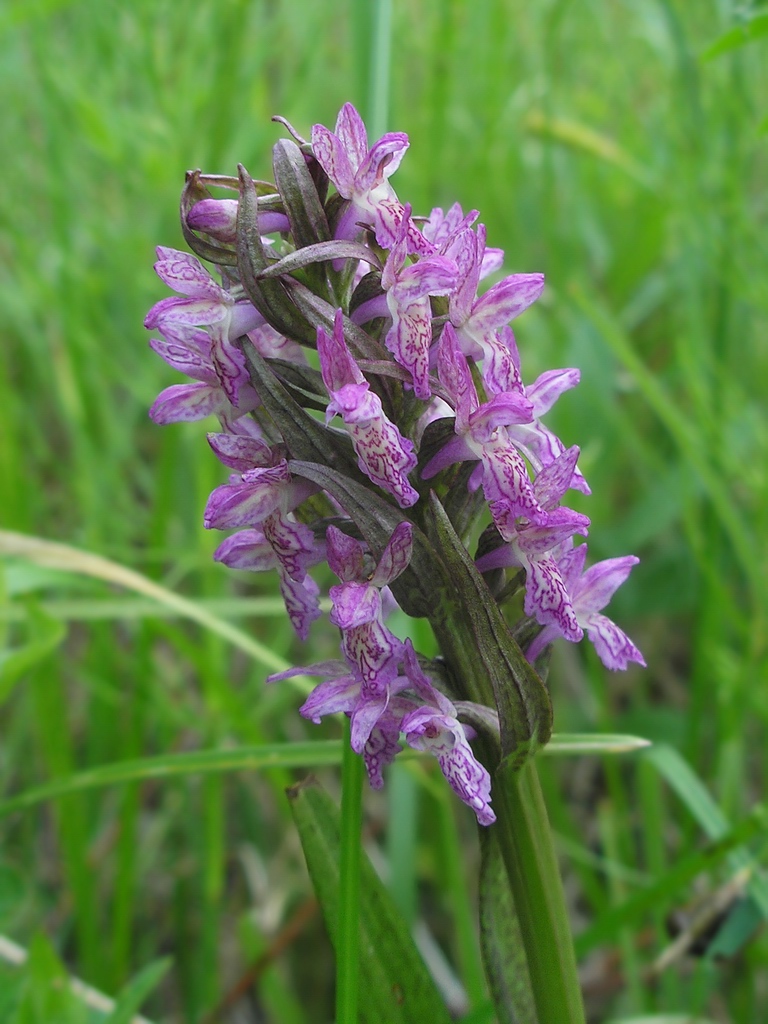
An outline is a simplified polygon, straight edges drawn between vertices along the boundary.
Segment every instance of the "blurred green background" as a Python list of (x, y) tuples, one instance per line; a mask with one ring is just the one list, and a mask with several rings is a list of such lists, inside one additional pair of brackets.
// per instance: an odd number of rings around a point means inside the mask
[[(768, 1020), (767, 937), (743, 924), (725, 957), (677, 955), (652, 968), (667, 945), (666, 916), (697, 899), (710, 908), (736, 870), (724, 853), (676, 881), (672, 869), (753, 811), (765, 784), (768, 449), (763, 400), (768, 379), (766, 256), (768, 36), (704, 60), (705, 50), (756, 12), (724, 0), (580, 1), (416, 0), (394, 3), (390, 128), (408, 132), (412, 145), (392, 184), (419, 214), (456, 201), (480, 210), (490, 243), (506, 250), (506, 271), (545, 271), (546, 295), (514, 325), (528, 382), (547, 367), (579, 366), (583, 380), (548, 419), (567, 444), (578, 443), (593, 495), (577, 505), (593, 519), (589, 546), (594, 559), (634, 553), (643, 559), (610, 611), (644, 651), (649, 669), (613, 676), (585, 649), (558, 650), (550, 676), (558, 730), (633, 731), (676, 749), (696, 773), (674, 793), (653, 760), (545, 762), (545, 780), (580, 945), (591, 1021), (656, 1011), (691, 1011), (718, 1022)], [(326, 620), (314, 627), (311, 649), (293, 642), (272, 580), (240, 576), (210, 562), (219, 537), (201, 529), (206, 494), (224, 478), (198, 424), (155, 427), (146, 412), (159, 390), (180, 379), (148, 349), (142, 316), (167, 291), (152, 272), (155, 244), (183, 248), (177, 210), (185, 169), (233, 174), (238, 161), (267, 179), (279, 113), (306, 135), (315, 121), (332, 127), (340, 105), (365, 91), (365, 14), (352, 3), (297, 4), (274, 0), (205, 3), (8, 0), (0, 12), (0, 108), (4, 124), (0, 300), (4, 334), (0, 384), (0, 526), (104, 556), (191, 599), (201, 616), (219, 615), (293, 665), (330, 655), (335, 641)], [(21, 1022), (106, 1019), (52, 982), (61, 966), (113, 997), (146, 965), (173, 958), (143, 1011), (158, 1021), (307, 1022), (330, 1020), (333, 965), (281, 790), (301, 772), (275, 769), (138, 782), (69, 795), (19, 811), (0, 804), (0, 931), (33, 953), (25, 968), (0, 965), (0, 1017)], [(305, 729), (292, 688), (263, 692), (269, 661), (137, 593), (72, 572), (53, 571), (17, 555), (6, 558), (1, 626), (8, 651), (0, 665), (0, 770), (5, 797), (107, 762), (219, 747), (338, 735), (338, 725)], [(472, 823), (425, 768), (397, 771), (385, 796), (366, 793), (366, 840), (389, 857), (391, 885), (405, 914), (440, 940), (429, 954), (470, 992), (457, 1010), (483, 1003), (471, 922), (476, 841)], [(598, 932), (586, 930), (655, 885), (655, 897)], [(764, 829), (753, 829), (752, 853), (766, 854)], [(713, 802), (695, 803), (702, 782)]]

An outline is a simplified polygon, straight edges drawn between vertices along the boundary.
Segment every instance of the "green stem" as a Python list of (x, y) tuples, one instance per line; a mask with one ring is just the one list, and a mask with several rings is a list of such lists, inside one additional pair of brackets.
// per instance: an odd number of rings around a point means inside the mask
[(575, 955), (562, 884), (547, 813), (534, 761), (530, 759), (518, 772), (507, 771), (494, 787), (494, 806), (498, 819), (496, 827), (522, 933), (539, 1024), (584, 1024), (584, 1009), (577, 975)]
[(342, 783), (338, 918), (338, 927), (336, 949), (336, 1024), (356, 1024), (359, 992), (359, 973), (358, 969), (360, 929), (359, 922), (361, 845), (363, 766), (362, 758), (351, 749), (349, 721), (345, 718), (344, 735), (344, 750), (342, 766)]

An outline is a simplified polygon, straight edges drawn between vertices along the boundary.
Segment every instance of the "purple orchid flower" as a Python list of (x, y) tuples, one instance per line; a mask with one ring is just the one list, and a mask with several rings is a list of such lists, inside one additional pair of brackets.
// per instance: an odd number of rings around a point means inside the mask
[(385, 338), (385, 344), (399, 365), (409, 370), (412, 376), (414, 392), (419, 399), (428, 399), (431, 395), (429, 380), (430, 349), (432, 345), (432, 313), (429, 295), (449, 295), (455, 287), (458, 269), (453, 261), (439, 255), (424, 257), (414, 264), (408, 264), (408, 235), (411, 225), (411, 207), (407, 203), (395, 243), (385, 263), (381, 280), (385, 294), (370, 299), (355, 310), (351, 319), (360, 324), (376, 317), (392, 317), (392, 325)]
[(578, 447), (573, 446), (539, 474), (532, 487), (537, 500), (547, 514), (546, 520), (540, 524), (518, 518), (505, 500), (491, 503), (491, 511), (497, 527), (506, 544), (478, 559), (477, 567), (482, 572), (495, 568), (513, 565), (522, 566), (526, 571), (525, 613), (544, 625), (554, 625), (561, 635), (573, 642), (581, 641), (583, 634), (556, 559), (565, 542), (578, 533), (586, 536), (590, 521), (587, 517), (566, 508), (555, 508), (570, 485), (579, 452)]
[(239, 433), (249, 433), (256, 438), (261, 432), (256, 421), (245, 415), (260, 405), (259, 397), (247, 379), (237, 387), (236, 402), (231, 401), (230, 392), (223, 387), (220, 373), (213, 361), (213, 343), (209, 334), (202, 330), (176, 323), (165, 324), (164, 339), (150, 339), (150, 346), (169, 365), (197, 382), (171, 386), (162, 391), (148, 412), (153, 421), (161, 425), (199, 420), (215, 414), (225, 429)]
[(204, 525), (208, 529), (248, 528), (259, 527), (287, 576), (299, 583), (304, 580), (309, 566), (320, 561), (324, 555), (324, 546), (318, 545), (310, 527), (296, 520), (291, 512), (317, 488), (312, 482), (292, 479), (286, 461), (264, 443), (253, 439), (225, 434), (210, 434), (208, 439), (215, 453), (224, 464), (239, 471), (230, 478), (230, 482), (215, 489), (210, 496), (205, 510)]
[(239, 387), (251, 384), (243, 352), (231, 342), (264, 323), (264, 319), (249, 301), (236, 301), (231, 294), (214, 281), (196, 258), (190, 254), (164, 247), (157, 247), (158, 261), (155, 265), (155, 271), (164, 283), (182, 294), (161, 300), (151, 308), (144, 321), (146, 329), (157, 329), (166, 336), (170, 325), (193, 327), (207, 326), (211, 328), (211, 360), (222, 387), (233, 405), (238, 405)]
[[(562, 394), (576, 386), (580, 380), (580, 370), (573, 368), (544, 371), (533, 384), (524, 387), (520, 373), (520, 359), (513, 332), (508, 326), (498, 333), (496, 346), (488, 364), (494, 367), (495, 379), (501, 381), (511, 379), (532, 405), (533, 418), (530, 422), (509, 426), (509, 435), (537, 473), (555, 461), (565, 450), (565, 445), (556, 435), (541, 423), (540, 418), (547, 413)], [(569, 486), (586, 494), (592, 493), (581, 471), (576, 466)], [(489, 377), (484, 378), (487, 385)]]
[(385, 290), (387, 304), (393, 323), (385, 339), (385, 344), (398, 363), (412, 373), (414, 392), (419, 399), (428, 399), (432, 393), (429, 384), (429, 354), (432, 343), (432, 314), (429, 296), (449, 295), (455, 288), (458, 270), (453, 261), (438, 255), (426, 256), (410, 266), (407, 262), (408, 250), (408, 234), (411, 223), (411, 207), (407, 205), (396, 243), (390, 252), (382, 273), (382, 285)]
[[(403, 206), (397, 198), (388, 180), (399, 165), (409, 144), (406, 133), (387, 133), (369, 149), (367, 131), (359, 114), (351, 103), (346, 103), (339, 113), (334, 133), (318, 123), (312, 129), (311, 139), (314, 155), (342, 197), (351, 203), (340, 219), (336, 232), (336, 238), (352, 240), (360, 236), (359, 224), (372, 225), (378, 243), (385, 248), (391, 248), (395, 243), (399, 226), (403, 219)], [(410, 251), (428, 255), (434, 249), (413, 224), (409, 229)]]
[[(476, 232), (468, 228), (459, 231), (446, 250), (446, 255), (455, 260), (459, 270), (458, 285), (450, 299), (449, 310), (450, 321), (455, 327), (462, 349), (467, 356), (477, 360), (492, 354), (496, 348), (496, 332), (525, 310), (541, 295), (544, 285), (544, 274), (513, 274), (494, 285), (481, 296), (477, 297), (477, 287), (483, 273), (486, 249), (486, 227), (480, 224)], [(499, 390), (509, 390), (506, 386)]]
[(401, 646), (400, 671), (387, 686), (386, 700), (377, 705), (365, 697), (359, 674), (345, 661), (322, 662), (305, 668), (294, 668), (268, 677), (268, 682), (286, 679), (299, 674), (318, 675), (326, 680), (315, 688), (300, 710), (301, 715), (317, 723), (328, 714), (344, 713), (351, 717), (352, 747), (363, 754), (371, 786), (377, 789), (383, 785), (383, 768), (392, 761), (402, 748), (398, 741), (401, 732), (410, 747), (434, 754), (448, 782), (460, 798), (473, 810), (481, 824), (489, 825), (496, 819), (490, 805), (491, 780), (487, 771), (476, 759), (468, 741), (466, 728), (458, 721), (456, 708), (445, 695), (433, 687), (420, 667), (411, 643), (408, 639)]
[(537, 522), (547, 517), (537, 500), (524, 462), (512, 443), (507, 432), (507, 426), (531, 421), (532, 405), (524, 395), (513, 392), (496, 395), (481, 406), (466, 358), (459, 345), (454, 327), (448, 322), (443, 330), (438, 351), (438, 371), (440, 379), (456, 405), (455, 436), (423, 468), (421, 476), (426, 480), (455, 462), (481, 460), (481, 474), (473, 486), (482, 485), (487, 501), (505, 500), (516, 515), (523, 515)]
[[(439, 253), (446, 254), (457, 237), (463, 230), (471, 228), (480, 214), (474, 209), (465, 216), (458, 201), (447, 212), (440, 208), (433, 208), (429, 217), (422, 227), (423, 236), (434, 245)], [(502, 268), (504, 252), (501, 248), (485, 248), (482, 255), (479, 277), (479, 281)]]
[[(319, 598), (319, 588), (311, 576), (305, 573), (300, 579), (286, 571), (272, 541), (260, 529), (244, 529), (227, 538), (214, 552), (214, 560), (236, 569), (255, 572), (278, 569), (280, 589), (291, 624), (301, 640), (307, 641), (311, 623), (320, 617)], [(312, 565), (322, 561), (322, 555), (315, 548), (311, 559)]]
[[(558, 560), (559, 570), (566, 585), (579, 626), (586, 631), (604, 665), (611, 670), (625, 670), (631, 661), (646, 666), (642, 654), (626, 634), (611, 620), (600, 614), (618, 588), (628, 577), (631, 570), (640, 560), (634, 556), (627, 556), (601, 561), (583, 572), (587, 553), (587, 544), (582, 544), (565, 552)], [(527, 649), (527, 658), (533, 662), (550, 642), (562, 634), (555, 624), (548, 624)]]
[(408, 481), (407, 475), (416, 465), (413, 443), (402, 436), (399, 430), (384, 414), (380, 398), (371, 390), (347, 347), (343, 333), (343, 315), (340, 309), (336, 313), (333, 334), (329, 337), (322, 327), (318, 327), (317, 344), (323, 380), (331, 398), (326, 413), (326, 424), (337, 414), (341, 415), (352, 439), (359, 467), (374, 483), (393, 495), (401, 507), (409, 507), (418, 500), (418, 493)]

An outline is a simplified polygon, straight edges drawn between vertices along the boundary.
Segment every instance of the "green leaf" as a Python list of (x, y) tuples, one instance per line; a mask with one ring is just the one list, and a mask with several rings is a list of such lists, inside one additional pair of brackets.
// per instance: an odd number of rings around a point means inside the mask
[[(644, 754), (654, 765), (685, 804), (710, 838), (716, 840), (725, 837), (730, 832), (730, 823), (709, 793), (703, 783), (683, 757), (673, 748), (662, 743)], [(749, 876), (747, 890), (759, 906), (764, 917), (768, 919), (768, 884), (764, 876), (756, 874), (757, 865), (748, 851), (742, 848), (733, 850), (728, 859), (734, 873), (747, 869)]]
[(319, 243), (329, 242), (332, 237), (323, 206), (318, 195), (317, 188), (308, 168), (305, 158), (298, 145), (292, 139), (281, 139), (273, 146), (273, 167), (278, 191), (282, 197), (290, 225), (291, 235), (298, 251)]
[(294, 743), (287, 743), (169, 755), (117, 762), (86, 770), (70, 776), (57, 779), (0, 802), (0, 818), (47, 800), (57, 798), (74, 792), (155, 778), (167, 778), (199, 774), (208, 774), (232, 771), (249, 771), (279, 768), (312, 767), (341, 764), (342, 748), (339, 740), (320, 740)]
[(271, 671), (278, 672), (288, 668), (288, 664), (267, 647), (230, 623), (213, 614), (198, 603), (183, 597), (128, 568), (101, 556), (62, 544), (23, 534), (0, 530), (0, 553), (24, 558), (40, 566), (101, 579), (137, 592), (216, 633)]
[(708, 958), (716, 959), (720, 957), (733, 957), (742, 949), (753, 936), (763, 920), (763, 916), (759, 907), (752, 897), (747, 897), (738, 900), (717, 932), (713, 940), (707, 947), (706, 954)]
[(38, 933), (32, 940), (25, 968), (25, 981), (16, 1014), (10, 1024), (85, 1024), (88, 1014), (86, 1007), (73, 993), (71, 980), (66, 973), (52, 945), (44, 935)]
[[(363, 855), (360, 878), (360, 991), (365, 996), (360, 1007), (360, 1020), (368, 1024), (449, 1024), (451, 1019), (411, 937), (408, 927), (367, 858)], [(332, 942), (336, 945), (339, 922), (339, 811), (333, 800), (313, 778), (287, 791), (292, 812), (299, 833), (309, 872)]]
[(555, 733), (545, 747), (539, 751), (540, 755), (551, 756), (586, 755), (588, 754), (601, 755), (628, 753), (647, 748), (651, 745), (651, 741), (639, 737), (622, 734)]
[(352, 259), (366, 262), (381, 270), (380, 261), (374, 252), (362, 243), (339, 241), (325, 241), (305, 246), (289, 254), (259, 273), (256, 278), (263, 280), (279, 277), (318, 263), (341, 259)]
[(704, 61), (708, 61), (768, 36), (768, 12), (756, 14), (746, 21), (732, 28), (725, 33), (703, 52), (700, 58)]
[(171, 966), (172, 960), (166, 957), (155, 961), (141, 970), (137, 976), (130, 981), (120, 994), (112, 1011), (104, 1021), (104, 1024), (131, 1024), (135, 1014), (140, 1008), (142, 1003), (157, 986)]
[(239, 200), (237, 222), (237, 248), (238, 268), (242, 284), (254, 305), (270, 324), (277, 330), (288, 337), (307, 344), (314, 344), (316, 337), (316, 329), (297, 309), (290, 299), (281, 280), (260, 280), (258, 274), (272, 263), (265, 250), (258, 227), (258, 196), (253, 180), (242, 165), (238, 165), (240, 180)]
[(62, 623), (46, 614), (43, 610), (30, 603), (27, 607), (27, 632), (30, 638), (26, 644), (17, 648), (0, 651), (0, 704), (6, 700), (21, 677), (57, 649), (66, 636), (66, 631)]
[(436, 496), (430, 495), (429, 536), (448, 570), (455, 596), (453, 600), (434, 605), (430, 618), (451, 671), (460, 674), (472, 700), (489, 705), (488, 682), (491, 686), (499, 715), (502, 761), (497, 770), (518, 769), (535, 750), (550, 739), (552, 724), (552, 707), (546, 688), (514, 639), (494, 599)]
[(497, 834), (494, 829), (485, 829), (480, 832), (481, 846), (481, 863), (479, 883), (479, 913), (481, 946), (486, 974), (494, 1001), (499, 1024), (536, 1024), (537, 1017), (522, 935)]
[(577, 953), (582, 957), (602, 942), (614, 940), (617, 933), (623, 928), (636, 925), (647, 917), (649, 907), (662, 909), (686, 886), (702, 872), (713, 869), (723, 862), (736, 849), (765, 830), (768, 818), (764, 807), (756, 807), (752, 813), (735, 827), (705, 847), (680, 858), (653, 884), (643, 888), (623, 903), (608, 910), (575, 939)]

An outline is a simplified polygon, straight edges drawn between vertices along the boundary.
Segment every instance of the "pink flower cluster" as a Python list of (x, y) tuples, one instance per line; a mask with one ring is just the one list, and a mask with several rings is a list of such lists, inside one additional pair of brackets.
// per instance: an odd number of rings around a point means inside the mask
[[(544, 275), (514, 273), (479, 291), (482, 279), (501, 270), (503, 252), (486, 247), (486, 227), (456, 206), (420, 219), (398, 199), (389, 180), (408, 148), (407, 135), (391, 132), (370, 147), (363, 122), (351, 103), (343, 106), (333, 132), (319, 124), (299, 151), (298, 189), (332, 184), (336, 193), (317, 214), (326, 188), (307, 196), (304, 221), (297, 215), (295, 195), (281, 195), (251, 223), (262, 265), (244, 269), (249, 247), (242, 201), (203, 198), (190, 207), (187, 238), (201, 237), (201, 252), (221, 252), (220, 284), (193, 255), (159, 247), (156, 273), (179, 295), (158, 301), (146, 317), (154, 351), (193, 381), (163, 390), (149, 413), (158, 424), (217, 416), (222, 430), (209, 435), (210, 447), (234, 475), (212, 493), (205, 511), (205, 527), (236, 531), (220, 545), (214, 557), (231, 567), (257, 571), (276, 568), (290, 620), (303, 640), (320, 612), (312, 567), (326, 561), (341, 583), (331, 588), (331, 622), (340, 630), (342, 660), (282, 673), (275, 679), (306, 671), (324, 678), (300, 710), (309, 720), (340, 711), (351, 718), (353, 748), (364, 755), (373, 786), (382, 785), (382, 769), (405, 743), (434, 754), (450, 784), (484, 824), (492, 822), (490, 777), (468, 744), (473, 731), (459, 721), (457, 707), (433, 682), (409, 642), (399, 641), (385, 624), (385, 609), (395, 602), (388, 587), (410, 568), (416, 526), (431, 488), (440, 495), (461, 486), (493, 527), (493, 538), (476, 564), (481, 573), (512, 567), (525, 570), (525, 613), (540, 629), (525, 653), (531, 662), (557, 637), (576, 643), (586, 632), (607, 668), (620, 669), (644, 659), (629, 637), (601, 611), (637, 561), (632, 555), (585, 566), (587, 518), (561, 504), (569, 489), (590, 493), (577, 464), (580, 449), (566, 446), (542, 421), (559, 397), (580, 381), (577, 369), (551, 370), (525, 386), (511, 322), (542, 295)], [(290, 439), (280, 435), (252, 360), (263, 359), (300, 406), (325, 412), (325, 423), (306, 420), (307, 434), (325, 430), (333, 472), (341, 465), (356, 488), (363, 484), (401, 519), (377, 555), (338, 495), (300, 474)], [(315, 216), (317, 243), (306, 242), (306, 219)], [(285, 323), (301, 323), (293, 334)]]

